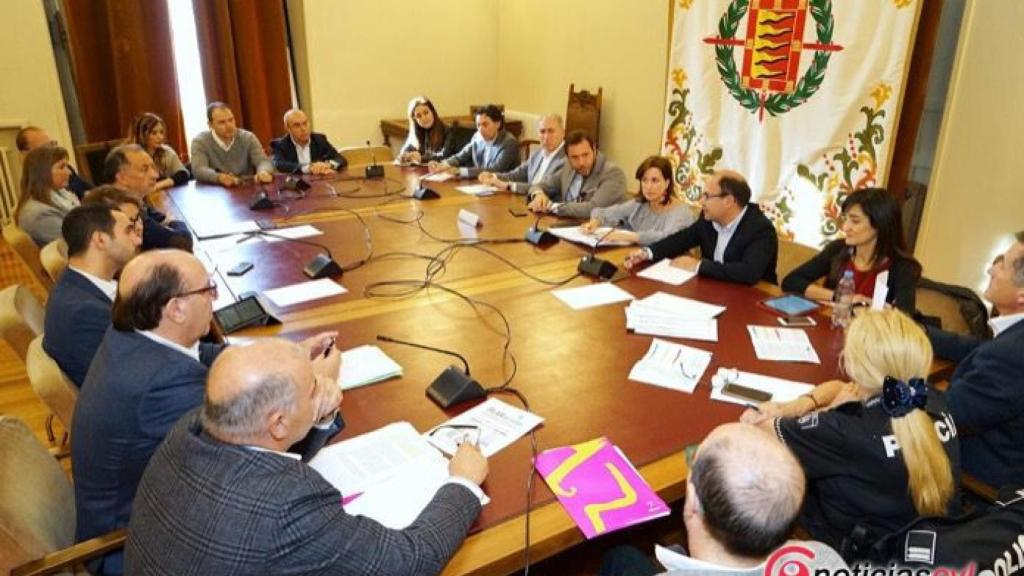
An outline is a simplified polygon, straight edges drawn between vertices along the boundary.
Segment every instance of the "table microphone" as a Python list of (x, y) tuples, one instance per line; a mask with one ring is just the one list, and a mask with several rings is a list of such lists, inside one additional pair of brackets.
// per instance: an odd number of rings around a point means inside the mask
[(264, 184), (260, 184), (259, 189), (251, 198), (249, 204), (250, 210), (267, 210), (272, 209), (278, 205), (278, 204), (271, 199)]
[(426, 395), (442, 408), (446, 409), (456, 404), (485, 397), (486, 393), (481, 384), (471, 377), (468, 361), (461, 355), (452, 351), (396, 339), (378, 334), (377, 340), (384, 342), (389, 342), (435, 352), (452, 356), (461, 360), (465, 368), (462, 372), (456, 365), (449, 365), (426, 389)]
[(289, 237), (268, 232), (263, 229), (253, 234), (271, 237), (287, 241), (315, 247), (323, 250), (323, 253), (318, 254), (306, 264), (303, 269), (303, 273), (308, 277), (312, 279), (320, 279), (335, 276), (340, 276), (344, 273), (342, 267), (335, 261), (329, 248), (322, 244), (310, 241)]
[(526, 241), (534, 245), (541, 246), (549, 246), (558, 242), (559, 238), (546, 230), (539, 229), (539, 224), (544, 215), (539, 213), (536, 218), (533, 226), (527, 229), (524, 237)]
[(367, 147), (371, 154), (371, 164), (365, 168), (365, 178), (382, 178), (385, 174), (383, 166), (378, 164), (377, 162), (369, 140), (367, 140), (366, 143)]
[(578, 265), (578, 272), (583, 275), (597, 278), (601, 280), (607, 280), (613, 277), (618, 269), (615, 265), (606, 260), (596, 257), (596, 251), (602, 242), (616, 230), (616, 226), (622, 223), (620, 219), (616, 224), (596, 242), (587, 256), (582, 257)]

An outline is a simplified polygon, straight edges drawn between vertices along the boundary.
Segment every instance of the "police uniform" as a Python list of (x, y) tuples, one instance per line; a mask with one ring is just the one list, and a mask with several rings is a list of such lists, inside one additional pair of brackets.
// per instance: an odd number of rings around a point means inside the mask
[[(799, 418), (776, 419), (776, 433), (800, 461), (808, 480), (808, 490), (800, 521), (815, 538), (832, 546), (849, 557), (851, 535), (867, 542), (899, 529), (918, 516), (909, 492), (907, 471), (887, 414), (878, 395), (863, 402), (849, 402), (831, 410), (811, 413)], [(954, 484), (959, 487), (959, 450), (955, 426), (940, 393), (928, 393), (927, 408), (948, 456), (954, 475)], [(950, 513), (959, 511), (959, 493), (951, 499)]]

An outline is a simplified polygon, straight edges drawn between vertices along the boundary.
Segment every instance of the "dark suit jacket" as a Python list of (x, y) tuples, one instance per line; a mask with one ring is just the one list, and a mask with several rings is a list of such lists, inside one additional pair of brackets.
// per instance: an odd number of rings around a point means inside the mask
[(960, 436), (963, 469), (989, 485), (999, 487), (1024, 478), (1024, 320), (1011, 326), (994, 339), (984, 341), (931, 328), (926, 329), (937, 356), (957, 363), (946, 397)]
[(694, 224), (650, 246), (654, 261), (680, 255), (699, 245), (702, 255), (699, 270), (700, 276), (751, 285), (763, 280), (777, 284), (776, 270), (778, 247), (778, 239), (773, 225), (763, 214), (755, 203), (750, 203), (724, 252), (722, 264), (713, 260), (718, 234), (711, 221), (706, 220), (702, 214)]
[[(825, 278), (824, 287), (835, 290), (839, 280), (843, 254), (848, 249), (844, 240), (840, 239), (829, 243), (823, 250), (806, 262), (793, 270), (782, 281), (782, 290), (803, 294), (807, 287), (823, 277)], [(919, 268), (913, 260), (906, 258), (899, 258), (890, 263), (887, 301), (908, 314), (913, 314), (916, 309), (916, 284), (919, 274)]]
[[(290, 173), (301, 173), (301, 164), (299, 164), (296, 148), (290, 136), (287, 134), (271, 141), (271, 159), (275, 169), (281, 172)], [(310, 147), (310, 162), (336, 162), (336, 169), (342, 169), (347, 166), (347, 162), (329, 141), (324, 134), (313, 132), (311, 136)]]
[(68, 189), (71, 191), (81, 200), (87, 192), (93, 188), (93, 185), (81, 177), (74, 168), (69, 165), (68, 167), (71, 171), (71, 175), (69, 180)]
[(341, 504), (341, 494), (310, 467), (280, 455), (217, 441), (203, 432), (194, 412), (181, 420), (155, 454), (141, 481), (131, 521), (125, 552), (127, 572), (137, 576), (190, 574), (275, 575), (362, 575), (366, 574), (425, 575), (438, 573), (460, 545), (481, 507), (476, 497), (463, 486), (448, 484), (441, 488), (413, 524), (401, 531), (389, 529), (370, 519), (346, 514)]
[(93, 357), (111, 323), (111, 301), (92, 281), (69, 267), (61, 276), (51, 292), (47, 302), (44, 329), (43, 348), (55, 361), (76, 386), (81, 387)]

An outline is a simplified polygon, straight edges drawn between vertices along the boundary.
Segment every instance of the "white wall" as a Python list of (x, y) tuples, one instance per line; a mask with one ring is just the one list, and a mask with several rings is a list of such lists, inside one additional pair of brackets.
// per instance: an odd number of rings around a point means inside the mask
[(952, 77), (916, 252), (928, 277), (981, 290), (986, 284), (985, 270), (992, 258), (1009, 244), (1011, 234), (1024, 229), (1024, 148), (1021, 144), (1021, 134), (1024, 128), (1024, 69), (1016, 56), (1024, 53), (1024, 3), (1017, 0), (970, 0), (965, 9), (956, 61)]

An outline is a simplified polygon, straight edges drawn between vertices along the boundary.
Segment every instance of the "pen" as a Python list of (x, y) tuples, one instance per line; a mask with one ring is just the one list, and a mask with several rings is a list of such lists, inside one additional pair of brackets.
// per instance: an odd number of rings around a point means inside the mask
[(753, 404), (748, 403), (747, 402), (746, 407), (753, 410), (758, 413), (762, 413), (759, 407)]
[(335, 338), (332, 336), (329, 342), (323, 353), (323, 358), (327, 358), (331, 352), (333, 347), (335, 343)]

